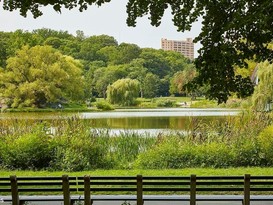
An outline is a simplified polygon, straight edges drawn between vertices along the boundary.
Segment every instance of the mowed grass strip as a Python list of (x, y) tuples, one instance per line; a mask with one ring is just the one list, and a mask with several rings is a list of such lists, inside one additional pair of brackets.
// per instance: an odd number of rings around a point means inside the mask
[(227, 168), (223, 169), (203, 168), (194, 168), (180, 169), (146, 170), (95, 170), (76, 172), (52, 171), (54, 172), (48, 171), (31, 171), (9, 170), (0, 170), (0, 177), (8, 177), (12, 175), (21, 176), (60, 176), (64, 175), (73, 176), (82, 176), (86, 175), (95, 176), (135, 176), (139, 174), (146, 176), (188, 176), (192, 174), (199, 176), (235, 176), (247, 174), (256, 175), (262, 176), (273, 175), (273, 168), (251, 167), (243, 167), (239, 168)]

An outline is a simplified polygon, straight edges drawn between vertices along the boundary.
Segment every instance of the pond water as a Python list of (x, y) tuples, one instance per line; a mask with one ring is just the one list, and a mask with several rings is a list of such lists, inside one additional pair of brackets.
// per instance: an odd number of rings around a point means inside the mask
[(209, 123), (213, 120), (223, 120), (225, 117), (236, 116), (241, 110), (229, 109), (204, 109), (182, 108), (169, 108), (167, 109), (126, 109), (104, 112), (95, 112), (73, 113), (63, 113), (61, 112), (57, 114), (49, 113), (0, 113), (0, 119), (10, 118), (27, 119), (37, 119), (46, 120), (71, 117), (77, 115), (79, 118), (90, 121), (90, 127), (98, 129), (109, 129), (114, 134), (126, 131), (141, 133), (154, 133), (176, 131), (183, 131), (187, 130), (192, 122), (201, 121), (205, 123)]
[(198, 121), (199, 122), (209, 123), (213, 120), (222, 120), (226, 117), (235, 116), (241, 111), (237, 110), (217, 109), (201, 109), (179, 108), (172, 108), (170, 109), (140, 109), (118, 110), (111, 112), (105, 112), (101, 113), (97, 112), (93, 113), (82, 113), (82, 118), (91, 120), (92, 127), (99, 128), (105, 128), (110, 129), (113, 134), (119, 133), (123, 131), (128, 131), (140, 133), (158, 133), (176, 131), (184, 131), (188, 130), (191, 123)]

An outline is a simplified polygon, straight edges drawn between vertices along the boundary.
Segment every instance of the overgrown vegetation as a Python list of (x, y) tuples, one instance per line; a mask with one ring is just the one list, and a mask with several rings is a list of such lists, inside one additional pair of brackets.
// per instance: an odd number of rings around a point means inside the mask
[(273, 166), (271, 149), (273, 145), (273, 129), (271, 125), (272, 120), (267, 114), (261, 113), (249, 113), (245, 112), (240, 116), (227, 118), (223, 121), (215, 121), (208, 123), (204, 123), (196, 118), (192, 118), (185, 133), (160, 134), (155, 137), (125, 131), (117, 135), (111, 135), (109, 130), (106, 129), (102, 130), (92, 129), (89, 120), (82, 120), (77, 117), (72, 117), (68, 119), (64, 119), (60, 118), (48, 121), (6, 119), (0, 121), (0, 164), (2, 168), (10, 169), (31, 170), (78, 171), (100, 169), (160, 169), (202, 167), (215, 167), (219, 168), (249, 166)]

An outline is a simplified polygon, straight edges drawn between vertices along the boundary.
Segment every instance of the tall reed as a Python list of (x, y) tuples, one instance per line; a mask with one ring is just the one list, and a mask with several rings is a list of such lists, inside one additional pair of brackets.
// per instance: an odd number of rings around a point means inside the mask
[(237, 117), (230, 116), (221, 121), (217, 120), (206, 123), (196, 118), (191, 118), (187, 131), (183, 132), (161, 133), (157, 136), (153, 137), (148, 134), (142, 135), (135, 132), (124, 131), (118, 134), (113, 135), (110, 129), (93, 129), (91, 121), (81, 119), (77, 116), (73, 116), (69, 118), (56, 117), (50, 120), (0, 119), (0, 166), (9, 169), (46, 169), (55, 170), (76, 171), (96, 169), (120, 169), (143, 168), (173, 168), (194, 167), (269, 166), (273, 165), (270, 152), (272, 143), (266, 145), (267, 141), (265, 136), (270, 136), (269, 131), (259, 137), (261, 132), (267, 127), (272, 124), (272, 118), (268, 115), (264, 113), (245, 112)]

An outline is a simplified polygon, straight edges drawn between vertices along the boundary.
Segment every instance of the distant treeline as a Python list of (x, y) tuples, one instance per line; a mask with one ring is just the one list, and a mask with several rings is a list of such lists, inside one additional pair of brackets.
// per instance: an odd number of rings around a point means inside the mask
[[(5, 90), (2, 99), (8, 99), (7, 106), (14, 107), (26, 107), (30, 106), (39, 107), (47, 103), (54, 103), (66, 100), (85, 100), (95, 97), (107, 97), (107, 87), (118, 80), (127, 78), (138, 81), (139, 91), (139, 97), (152, 98), (158, 96), (181, 95), (195, 95), (200, 94), (201, 90), (190, 91), (184, 87), (196, 74), (194, 64), (180, 53), (149, 48), (141, 48), (135, 44), (125, 43), (118, 43), (116, 39), (110, 36), (105, 35), (93, 36), (88, 37), (81, 31), (77, 31), (75, 36), (65, 31), (57, 31), (43, 28), (31, 31), (33, 32), (19, 30), (12, 32), (0, 32), (0, 67), (2, 67), (0, 74), (0, 78), (1, 88)], [(56, 69), (58, 78), (61, 76), (68, 76), (70, 84), (64, 80), (58, 84), (52, 84), (48, 85), (47, 82), (52, 82), (56, 81), (54, 78)], [(13, 88), (20, 84), (25, 86), (20, 89), (20, 93), (16, 93)], [(69, 85), (77, 86), (79, 90), (68, 89)], [(37, 86), (46, 88), (48, 91), (38, 90)], [(24, 79), (17, 79), (18, 76), (24, 76)], [(35, 80), (41, 78), (42, 83)], [(80, 73), (75, 67), (81, 69)], [(76, 92), (80, 94), (71, 96)], [(60, 64), (61, 59), (66, 59)], [(34, 96), (29, 96), (32, 91)], [(54, 90), (59, 93), (51, 91)]]

